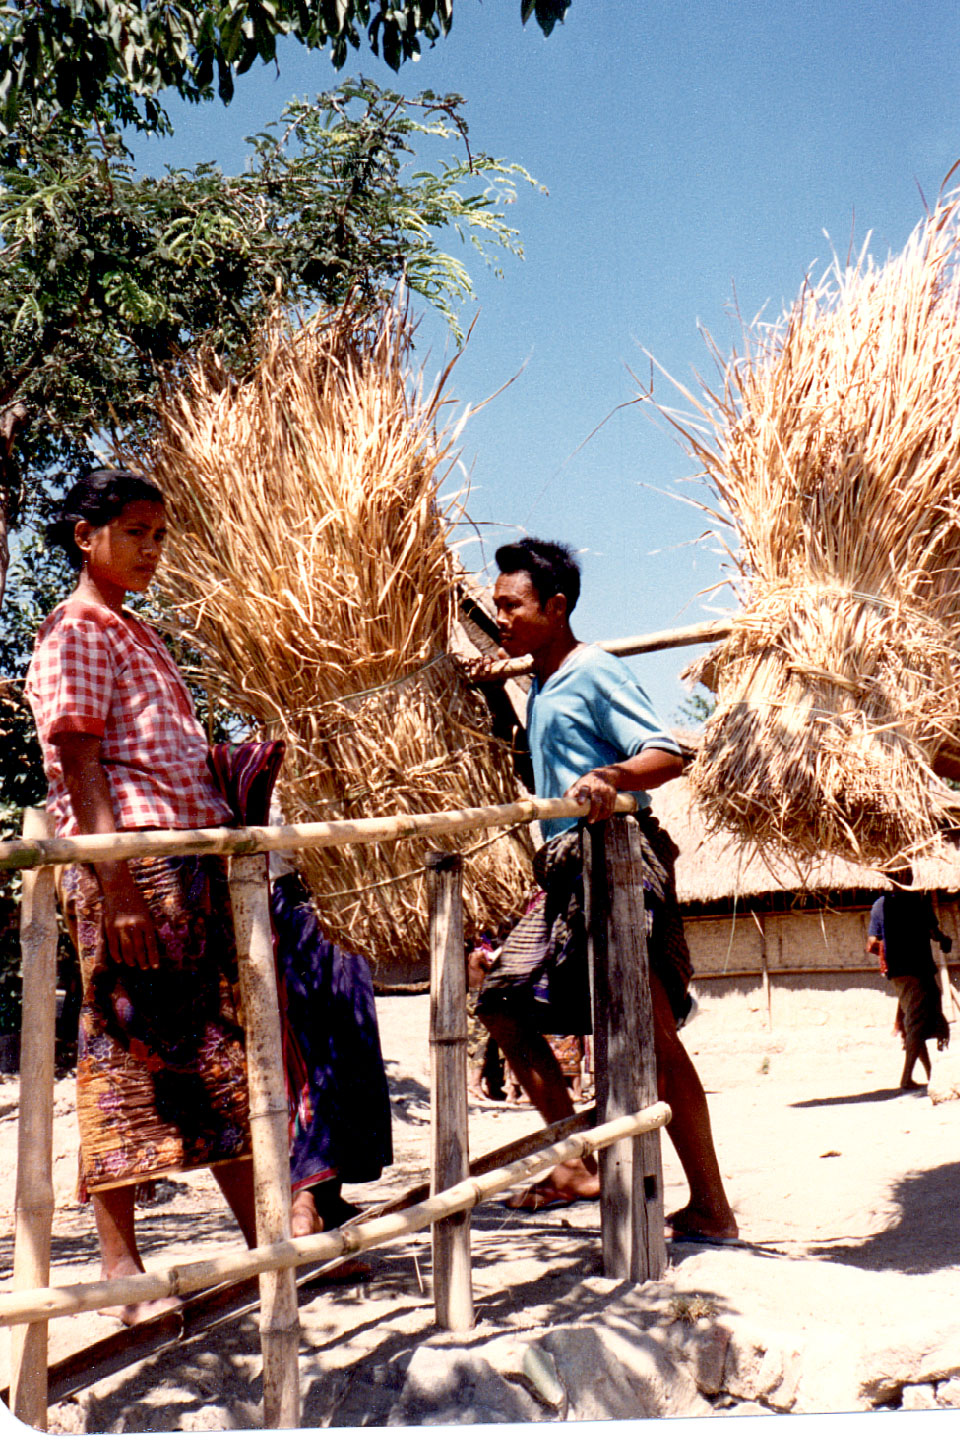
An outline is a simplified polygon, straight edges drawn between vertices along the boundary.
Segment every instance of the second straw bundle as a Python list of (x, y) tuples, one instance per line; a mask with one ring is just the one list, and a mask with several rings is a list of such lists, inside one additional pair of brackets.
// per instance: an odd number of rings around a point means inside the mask
[[(427, 397), (411, 385), (409, 323), (386, 307), (370, 320), (335, 311), (295, 333), (278, 324), (265, 333), (252, 378), (237, 382), (211, 357), (200, 358), (164, 396), (151, 453), (140, 459), (167, 495), (173, 519), (163, 582), (204, 659), (206, 681), (222, 701), (256, 720), (262, 733), (288, 742), (279, 796), (287, 822), (435, 811), (513, 800), (518, 792), (509, 754), (492, 736), (485, 704), (463, 680), (447, 653), (456, 616), (456, 573), (436, 492), (451, 453), (439, 423), (443, 382)], [(411, 965), (422, 958), (426, 942), (425, 855), (437, 842), (409, 842), (301, 852), (298, 861), (330, 938), (372, 959)], [(475, 852), (465, 871), (464, 899), (469, 930), (498, 924), (513, 914), (529, 882), (527, 833), (504, 836), (489, 832), (441, 839), (441, 847)]]
[(720, 394), (705, 391), (705, 429), (679, 424), (689, 449), (702, 464), (736, 536), (742, 609), (728, 638), (691, 672), (718, 693), (692, 775), (700, 803), (716, 825), (729, 828), (770, 856), (784, 849), (798, 859), (826, 852), (881, 866), (924, 850), (948, 817), (950, 796), (931, 768), (960, 741), (960, 222), (956, 200), (947, 200), (914, 232), (903, 253), (879, 268), (865, 258), (846, 270), (837, 265), (816, 288), (808, 288), (778, 326), (749, 335), (745, 354), (727, 362)]

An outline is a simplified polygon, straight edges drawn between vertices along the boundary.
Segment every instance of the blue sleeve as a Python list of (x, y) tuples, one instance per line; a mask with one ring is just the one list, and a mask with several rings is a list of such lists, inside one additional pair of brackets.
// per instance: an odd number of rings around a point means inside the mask
[(645, 692), (625, 665), (617, 660), (615, 669), (607, 662), (598, 677), (595, 719), (599, 732), (606, 741), (628, 758), (635, 756), (646, 748), (656, 748), (680, 756), (680, 747), (664, 729)]
[(879, 897), (874, 903), (871, 909), (868, 931), (868, 936), (884, 940), (883, 907), (883, 898)]

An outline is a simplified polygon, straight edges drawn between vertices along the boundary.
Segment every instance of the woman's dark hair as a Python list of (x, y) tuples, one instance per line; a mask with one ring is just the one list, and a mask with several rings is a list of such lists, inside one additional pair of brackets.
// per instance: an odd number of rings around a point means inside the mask
[(524, 572), (528, 574), (541, 606), (554, 595), (561, 594), (567, 599), (567, 615), (573, 611), (580, 594), (580, 567), (570, 547), (561, 543), (540, 540), (533, 537), (502, 546), (495, 553), (496, 562), (502, 574)]
[(104, 468), (89, 472), (72, 486), (55, 518), (45, 529), (46, 538), (50, 543), (63, 549), (74, 568), (81, 569), (84, 557), (74, 541), (74, 526), (83, 519), (96, 529), (107, 524), (121, 514), (126, 505), (138, 501), (165, 503), (162, 492), (143, 475), (129, 470)]

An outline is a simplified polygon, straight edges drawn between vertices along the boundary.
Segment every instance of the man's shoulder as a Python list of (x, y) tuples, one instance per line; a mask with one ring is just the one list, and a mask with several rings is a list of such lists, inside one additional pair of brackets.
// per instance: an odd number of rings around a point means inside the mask
[(571, 676), (575, 676), (583, 683), (609, 684), (616, 685), (627, 683), (637, 683), (633, 673), (622, 658), (607, 651), (593, 643), (587, 643), (567, 661)]

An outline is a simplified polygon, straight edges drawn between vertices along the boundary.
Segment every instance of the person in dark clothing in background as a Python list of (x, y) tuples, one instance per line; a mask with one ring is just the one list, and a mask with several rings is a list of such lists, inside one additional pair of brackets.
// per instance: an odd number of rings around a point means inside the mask
[(901, 1034), (905, 1051), (904, 1066), (900, 1082), (900, 1090), (917, 1090), (923, 1087), (912, 1078), (918, 1058), (930, 1080), (931, 1064), (926, 1041), (934, 1038), (941, 1051), (949, 1044), (949, 1027), (942, 1010), (942, 999), (930, 943), (931, 938), (936, 939), (945, 953), (950, 951), (953, 942), (939, 928), (929, 896), (911, 889), (914, 874), (909, 866), (888, 874), (895, 889), (882, 895), (872, 904), (866, 952), (879, 957), (881, 973), (893, 984), (898, 996), (897, 1029)]

